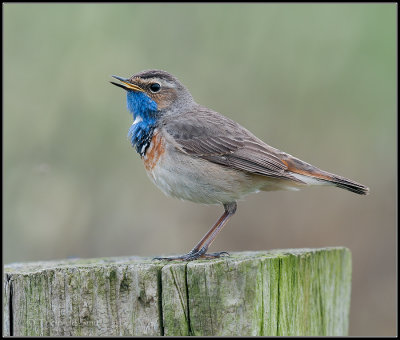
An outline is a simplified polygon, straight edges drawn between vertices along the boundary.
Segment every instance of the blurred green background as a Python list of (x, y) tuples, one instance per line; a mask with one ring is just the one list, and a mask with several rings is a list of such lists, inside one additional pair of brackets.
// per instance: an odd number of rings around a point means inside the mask
[(188, 252), (222, 213), (222, 207), (200, 205), (167, 198), (148, 179), (141, 161), (126, 137), (131, 122), (123, 91), (109, 84), (110, 75), (129, 76), (144, 69), (159, 68), (176, 75), (191, 91), (196, 101), (236, 120), (269, 144), (324, 169), (369, 185), (372, 194), (365, 197), (334, 188), (316, 188), (295, 192), (274, 192), (252, 195), (239, 204), (238, 212), (212, 245), (212, 250), (237, 251), (300, 247), (346, 246), (353, 253), (353, 276), (350, 335), (396, 335), (396, 271), (396, 4), (9, 4), (3, 4), (3, 72), (3, 143), (3, 247), (4, 263), (65, 258), (69, 256), (90, 257), (133, 255), (149, 256)]

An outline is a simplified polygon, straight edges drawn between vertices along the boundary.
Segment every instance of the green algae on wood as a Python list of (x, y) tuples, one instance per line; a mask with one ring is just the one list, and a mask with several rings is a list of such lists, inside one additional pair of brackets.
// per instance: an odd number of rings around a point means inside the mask
[[(36, 264), (32, 265), (33, 271), (30, 270), (30, 264), (11, 266), (10, 281), (14, 292), (12, 296), (13, 324), (13, 335), (30, 336), (73, 336), (116, 335), (160, 335), (158, 296), (158, 273), (161, 267), (159, 264), (129, 259), (125, 262), (101, 261), (97, 264), (92, 261), (72, 261), (69, 265), (64, 262), (51, 265), (45, 263), (42, 267)], [(4, 269), (7, 273), (8, 266)]]
[(327, 251), (310, 250), (306, 253), (289, 252), (280, 258), (279, 299), (279, 314), (278, 335), (290, 336), (297, 335), (312, 335), (316, 336), (331, 335), (345, 335), (348, 331), (348, 314), (350, 305), (351, 265), (350, 251), (338, 248)]
[(191, 335), (190, 324), (190, 316), (188, 306), (188, 296), (186, 280), (186, 263), (181, 263), (166, 264), (162, 269), (162, 301), (163, 325), (164, 335), (169, 336), (184, 336)]
[(231, 336), (260, 335), (347, 335), (349, 318), (351, 277), (351, 254), (347, 248), (323, 248), (319, 249), (294, 249), (233, 253), (228, 257), (218, 259), (187, 262), (152, 261), (148, 258), (130, 257), (125, 258), (79, 259), (6, 265), (4, 269), (3, 290), (3, 335), (87, 335), (91, 336), (108, 335), (197, 335)]

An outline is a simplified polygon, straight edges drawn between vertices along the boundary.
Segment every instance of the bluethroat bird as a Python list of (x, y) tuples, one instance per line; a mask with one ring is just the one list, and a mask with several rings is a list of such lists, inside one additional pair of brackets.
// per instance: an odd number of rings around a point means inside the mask
[(198, 258), (215, 258), (227, 254), (226, 252), (206, 253), (213, 240), (236, 211), (238, 200), (247, 194), (260, 191), (282, 190), (297, 190), (304, 186), (317, 185), (331, 185), (364, 195), (370, 190), (365, 186), (349, 179), (327, 172), (268, 145), (236, 122), (212, 110), (197, 104), (188, 90), (177, 78), (162, 70), (145, 70), (127, 78), (112, 76), (121, 82), (111, 82), (127, 91), (127, 107), (133, 116), (133, 122), (128, 135), (133, 146), (143, 160), (146, 171), (150, 178), (165, 194), (177, 198), (205, 204), (222, 204), (225, 211), (215, 224), (188, 254), (166, 258), (160, 257), (155, 259), (178, 260), (194, 260)]

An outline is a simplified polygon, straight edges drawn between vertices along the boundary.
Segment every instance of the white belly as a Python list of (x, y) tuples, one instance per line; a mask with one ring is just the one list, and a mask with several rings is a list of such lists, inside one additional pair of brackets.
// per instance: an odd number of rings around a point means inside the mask
[(179, 152), (165, 152), (155, 167), (146, 171), (152, 180), (166, 195), (199, 203), (210, 204), (221, 204), (236, 201), (246, 194), (259, 191), (262, 183), (258, 181), (255, 182), (252, 177), (244, 173), (215, 164), (199, 158), (194, 158)]

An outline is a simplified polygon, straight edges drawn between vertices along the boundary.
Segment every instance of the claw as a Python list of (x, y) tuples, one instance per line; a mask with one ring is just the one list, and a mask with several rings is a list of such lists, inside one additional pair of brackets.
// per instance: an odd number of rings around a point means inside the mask
[(223, 251), (222, 252), (218, 252), (206, 254), (203, 255), (202, 258), (215, 258), (226, 257), (224, 256), (228, 257), (231, 255), (227, 252)]
[(176, 260), (187, 261), (192, 261), (201, 258), (203, 259), (208, 258), (206, 259), (218, 258), (222, 256), (230, 256), (228, 252), (218, 252), (206, 254), (205, 251), (207, 250), (203, 248), (196, 252), (192, 251), (184, 255), (168, 257), (156, 257), (152, 259), (155, 260), (163, 260), (172, 261)]

